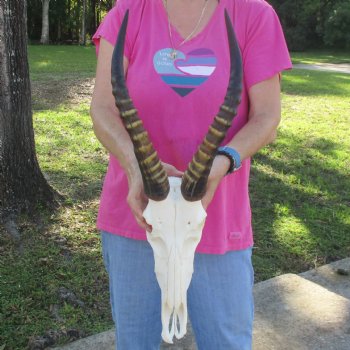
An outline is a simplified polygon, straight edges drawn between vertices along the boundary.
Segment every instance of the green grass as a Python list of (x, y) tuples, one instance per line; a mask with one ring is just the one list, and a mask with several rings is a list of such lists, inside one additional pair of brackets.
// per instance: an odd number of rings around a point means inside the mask
[(333, 51), (320, 50), (316, 51), (296, 52), (291, 53), (293, 64), (301, 63), (306, 64), (329, 63), (339, 64), (342, 63), (350, 63), (350, 52), (338, 51), (340, 52)]
[(349, 134), (350, 116), (347, 109), (350, 103), (350, 75), (300, 70), (296, 70), (284, 74), (283, 85), (283, 116), (277, 141), (264, 149), (254, 158), (252, 171), (251, 190), (256, 247), (255, 254), (255, 269), (259, 280), (286, 272), (298, 272), (350, 255), (350, 178), (349, 174), (350, 164), (350, 139)]
[[(89, 116), (89, 105), (87, 99), (79, 99), (74, 102), (65, 100), (68, 86), (79, 90), (80, 82), (93, 77), (95, 69), (95, 58), (94, 49), (70, 46), (47, 47), (31, 46), (29, 50), (32, 83), (44, 89), (38, 89), (39, 95), (34, 97), (34, 124), (36, 136), (36, 148), (41, 167), (50, 183), (66, 197), (61, 207), (53, 213), (43, 211), (40, 220), (24, 217), (18, 222), (22, 237), (22, 251), (0, 230), (0, 349), (26, 349), (30, 340), (47, 334), (49, 330), (62, 331), (77, 330), (82, 334), (90, 334), (105, 330), (113, 326), (110, 312), (107, 276), (102, 263), (99, 237), (95, 228), (99, 194), (108, 156), (95, 138)], [(74, 293), (78, 300), (84, 301), (84, 308), (61, 299), (58, 292), (60, 287), (65, 287)], [(73, 340), (63, 336), (58, 339), (58, 343)], [(40, 103), (41, 98), (45, 98), (45, 104)]]
[(59, 46), (29, 46), (28, 52), (31, 76), (31, 80), (49, 79), (54, 76), (57, 79), (65, 79), (76, 76), (83, 77), (93, 76), (95, 71), (96, 63), (95, 48), (91, 46), (86, 47), (76, 46), (69, 46), (65, 45)]
[[(32, 46), (30, 50), (31, 74), (34, 83), (57, 95), (51, 101), (48, 93), (46, 104), (40, 104), (41, 95), (35, 96), (34, 117), (38, 157), (42, 168), (52, 185), (66, 196), (60, 208), (53, 213), (43, 210), (41, 220), (23, 217), (19, 223), (23, 245), (22, 253), (4, 232), (0, 232), (0, 350), (26, 349), (29, 339), (45, 334), (50, 330), (77, 330), (87, 335), (105, 330), (112, 326), (109, 304), (107, 277), (102, 262), (99, 239), (95, 226), (100, 190), (107, 162), (107, 155), (94, 136), (88, 112), (88, 100), (68, 101), (61, 86), (77, 85), (77, 81), (93, 76), (95, 58), (93, 48), (69, 47), (46, 47)], [(350, 158), (349, 114), (350, 96), (350, 75), (302, 70), (294, 70), (283, 75), (283, 116), (277, 141), (261, 151), (253, 159), (251, 183), (250, 187), (255, 235), (254, 264), (257, 282), (286, 272), (300, 272), (334, 260), (350, 256)], [(83, 307), (61, 299), (58, 294), (60, 286), (69, 289), (84, 303)], [(58, 343), (72, 340), (61, 336)]]

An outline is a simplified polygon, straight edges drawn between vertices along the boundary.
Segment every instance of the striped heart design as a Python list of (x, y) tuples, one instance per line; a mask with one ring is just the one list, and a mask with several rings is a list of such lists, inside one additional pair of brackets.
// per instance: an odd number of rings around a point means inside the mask
[(154, 68), (164, 82), (168, 85), (178, 94), (183, 97), (187, 95), (206, 81), (215, 70), (217, 62), (216, 55), (209, 49), (202, 48), (191, 51), (187, 55), (181, 51), (177, 50), (176, 60), (172, 59), (170, 55), (173, 49), (169, 48), (165, 48), (156, 52), (153, 59)]

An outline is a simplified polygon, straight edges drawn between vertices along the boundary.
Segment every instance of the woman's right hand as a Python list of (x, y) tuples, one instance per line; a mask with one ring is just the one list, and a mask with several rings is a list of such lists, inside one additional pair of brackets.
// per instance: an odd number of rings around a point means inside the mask
[[(153, 227), (147, 223), (143, 216), (143, 213), (148, 203), (148, 199), (145, 193), (141, 173), (139, 172), (136, 174), (134, 174), (128, 178), (129, 190), (127, 198), (127, 202), (139, 226), (146, 231), (151, 232)], [(162, 164), (168, 176), (182, 177), (183, 172), (178, 170), (177, 168), (170, 164), (162, 162)]]
[(146, 231), (151, 232), (153, 227), (147, 223), (143, 216), (143, 213), (148, 203), (148, 199), (144, 192), (144, 188), (142, 179), (141, 174), (138, 174), (129, 179), (129, 189), (127, 197), (127, 202), (139, 226)]

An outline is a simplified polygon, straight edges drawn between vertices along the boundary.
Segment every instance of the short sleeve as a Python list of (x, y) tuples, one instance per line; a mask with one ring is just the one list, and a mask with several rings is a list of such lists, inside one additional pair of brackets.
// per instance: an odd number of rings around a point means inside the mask
[[(130, 10), (129, 20), (126, 37), (126, 41), (124, 50), (124, 54), (129, 60), (130, 58), (133, 46), (138, 30), (138, 25), (142, 6), (139, 4), (143, 1), (122, 0), (118, 0), (116, 4), (107, 14), (98, 28), (92, 39), (95, 45), (97, 55), (99, 51), (100, 41), (101, 37), (106, 40), (114, 46), (116, 42), (118, 33), (123, 19), (125, 14), (127, 10)], [(140, 6), (135, 6), (137, 4)]]
[(245, 36), (246, 40), (242, 54), (244, 67), (245, 83), (248, 90), (254, 85), (264, 80), (268, 79), (284, 70), (292, 68), (292, 65), (281, 25), (278, 17), (274, 10), (270, 5), (263, 1), (255, 1), (251, 3), (250, 15), (248, 18)]

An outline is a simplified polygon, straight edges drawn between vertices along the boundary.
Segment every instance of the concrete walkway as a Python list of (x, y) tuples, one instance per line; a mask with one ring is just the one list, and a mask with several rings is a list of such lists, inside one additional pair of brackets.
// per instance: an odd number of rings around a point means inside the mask
[[(292, 274), (287, 274), (265, 281), (256, 284), (254, 288), (255, 304), (255, 314), (253, 350), (350, 350), (350, 257), (298, 275)], [(80, 340), (60, 348), (62, 350), (114, 350), (114, 332), (112, 330)], [(186, 350), (197, 350), (190, 327), (187, 336), (173, 345), (163, 344), (161, 349)]]
[(350, 74), (350, 64), (346, 63), (342, 64), (320, 63), (318, 64), (295, 64), (294, 63), (293, 68), (301, 69), (316, 70), (326, 71), (343, 73), (348, 74)]

